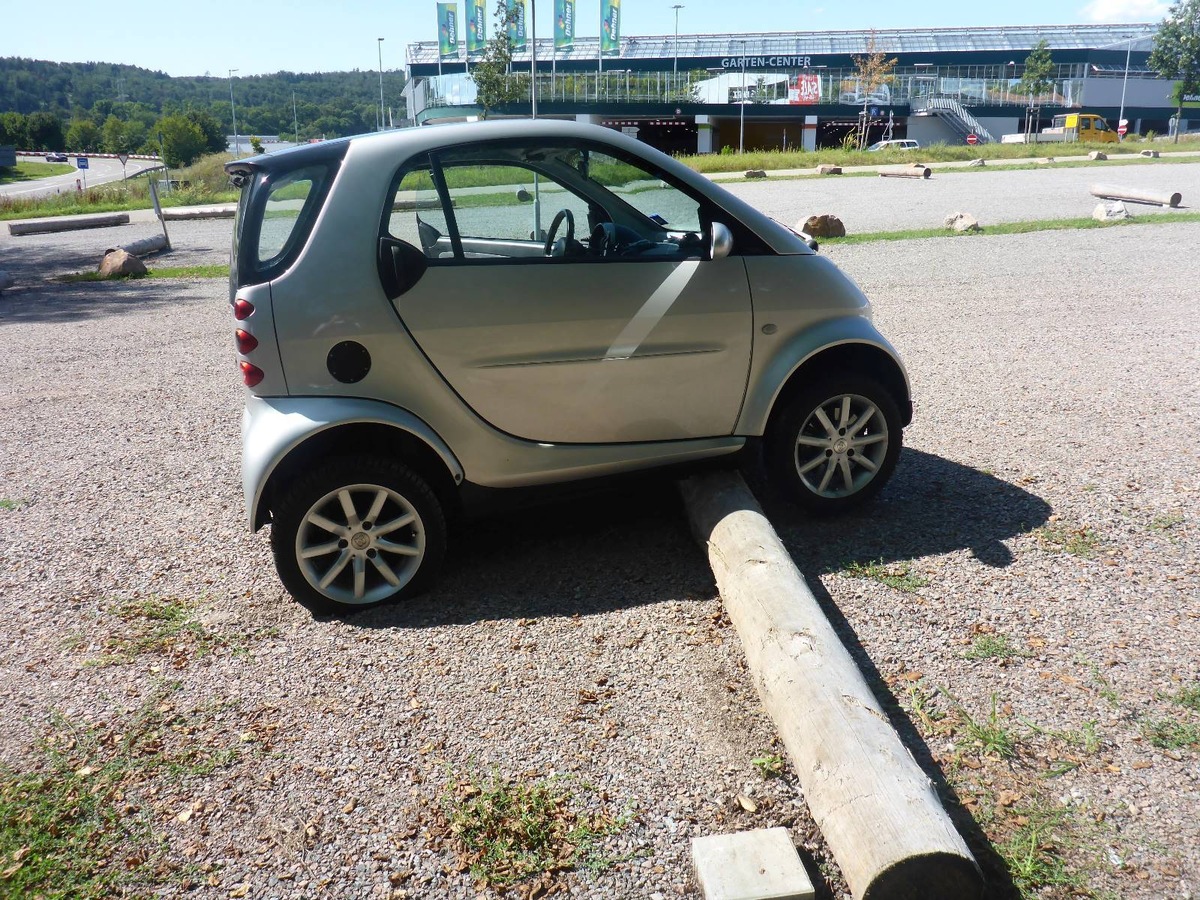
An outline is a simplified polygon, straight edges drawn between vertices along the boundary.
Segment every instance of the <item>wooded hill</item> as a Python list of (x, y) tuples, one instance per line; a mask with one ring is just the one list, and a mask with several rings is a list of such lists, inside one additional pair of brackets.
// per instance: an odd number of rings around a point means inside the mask
[[(50, 113), (61, 122), (64, 135), (73, 122), (87, 120), (100, 127), (113, 115), (122, 120), (134, 118), (153, 121), (163, 115), (193, 111), (211, 115), (232, 135), (229, 79), (222, 76), (175, 77), (138, 67), (99, 62), (59, 63), (15, 57), (0, 57), (0, 113)], [(235, 76), (233, 83), (238, 129), (240, 134), (293, 134), (293, 91), (301, 139), (339, 136), (373, 130), (378, 118), (379, 74), (376, 70), (311, 73), (282, 72), (257, 76)], [(397, 125), (405, 117), (402, 71), (383, 71), (385, 101)]]

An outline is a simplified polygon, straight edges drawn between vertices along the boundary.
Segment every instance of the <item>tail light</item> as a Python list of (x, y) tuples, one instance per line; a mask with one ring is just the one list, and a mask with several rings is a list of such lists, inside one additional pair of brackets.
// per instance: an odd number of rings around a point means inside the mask
[(254, 387), (260, 383), (266, 374), (258, 367), (246, 361), (242, 361), (238, 364), (242, 372), (244, 384), (248, 387)]
[(244, 355), (248, 354), (258, 347), (258, 340), (253, 335), (246, 331), (240, 328), (235, 331), (238, 352)]
[(235, 318), (239, 321), (244, 320), (254, 313), (255, 308), (250, 302), (238, 297), (233, 304), (233, 310)]

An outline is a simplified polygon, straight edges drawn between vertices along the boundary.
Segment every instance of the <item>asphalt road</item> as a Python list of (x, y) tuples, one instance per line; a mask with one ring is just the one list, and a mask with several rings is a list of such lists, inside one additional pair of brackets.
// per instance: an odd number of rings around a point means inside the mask
[[(77, 169), (70, 173), (36, 180), (4, 185), (0, 185), (0, 196), (29, 198), (54, 194), (76, 189), (76, 180), (85, 181), (88, 187), (119, 180), (123, 177), (123, 168), (117, 159), (91, 157), (89, 161), (89, 167), (86, 173)], [(130, 177), (161, 164), (156, 160), (130, 159), (124, 170), (124, 175)], [(18, 161), (42, 165), (46, 164), (42, 158), (23, 156)], [(78, 157), (68, 156), (71, 166), (76, 166)]]

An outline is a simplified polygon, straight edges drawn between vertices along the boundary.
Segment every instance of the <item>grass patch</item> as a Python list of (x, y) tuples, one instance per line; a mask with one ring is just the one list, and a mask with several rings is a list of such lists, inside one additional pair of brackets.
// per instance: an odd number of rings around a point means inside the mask
[(886, 566), (881, 559), (879, 561), (864, 564), (855, 561), (848, 563), (841, 568), (841, 573), (850, 577), (872, 580), (903, 592), (912, 593), (928, 584), (928, 580), (912, 573), (910, 564), (906, 562), (897, 562)]
[(1200, 682), (1184, 688), (1170, 698), (1179, 705), (1194, 711), (1200, 712)]
[(1153, 746), (1160, 749), (1176, 750), (1200, 747), (1200, 726), (1190, 723), (1186, 723), (1170, 718), (1146, 720), (1142, 725), (1143, 736)]
[(468, 779), (455, 784), (445, 798), (449, 834), (453, 837), (473, 876), (484, 885), (502, 888), (538, 879), (548, 887), (556, 874), (582, 867), (598, 871), (613, 863), (600, 852), (601, 840), (620, 831), (627, 820), (577, 810), (574, 796), (562, 780), (514, 781), (494, 775), (486, 781)]
[(1029, 655), (1015, 646), (1007, 635), (1001, 634), (980, 634), (975, 637), (970, 648), (963, 653), (964, 658), (973, 660), (1000, 659), (1004, 660)]
[(1101, 541), (1097, 532), (1085, 526), (1076, 526), (1060, 521), (1043, 526), (1033, 532), (1041, 549), (1052, 552), (1064, 553), (1082, 558), (1091, 558), (1095, 556)]
[(1002, 858), (1022, 899), (1043, 896), (1051, 888), (1065, 888), (1071, 894), (1088, 894), (1087, 887), (1083, 876), (1069, 868), (1064, 857), (1070, 846), (1071, 825), (1066, 809), (1052, 807), (1045, 802), (1013, 809), (1014, 821), (1018, 823), (1016, 830), (1008, 840), (996, 845), (996, 849)]
[[(56, 716), (50, 734), (39, 744), (37, 761), (27, 772), (0, 766), (0, 897), (41, 897), (50, 900), (95, 900), (114, 897), (158, 895), (154, 887), (172, 884), (187, 887), (187, 867), (168, 860), (165, 841), (154, 832), (133, 802), (137, 786), (151, 779), (204, 775), (233, 762), (238, 756), (237, 747), (209, 749), (193, 737), (200, 724), (196, 712), (176, 712), (170, 698), (180, 687), (179, 683), (159, 684), (136, 712), (104, 728), (75, 725)], [(183, 741), (186, 749), (173, 754), (164, 747)]]
[(70, 173), (76, 170), (73, 165), (60, 163), (46, 163), (18, 162), (15, 167), (0, 167), (0, 185), (37, 181), (41, 179)]
[(149, 268), (144, 276), (120, 276), (106, 277), (97, 272), (84, 272), (65, 275), (56, 280), (64, 283), (86, 283), (116, 280), (126, 280), (134, 278), (169, 279), (204, 278), (223, 278), (229, 276), (229, 267), (223, 264), (174, 267)]
[(1165, 533), (1175, 529), (1185, 521), (1183, 516), (1179, 514), (1169, 514), (1157, 516), (1150, 522), (1150, 529), (1158, 532)]
[(21, 499), (0, 498), (0, 510), (9, 511), (17, 511), (23, 509), (28, 505), (28, 501)]
[(985, 226), (978, 232), (955, 232), (944, 227), (863, 233), (839, 238), (820, 238), (821, 245), (849, 245), (885, 241), (895, 241), (934, 238), (972, 238), (988, 235), (1005, 235), (1035, 233), (1045, 231), (1126, 227), (1137, 225), (1200, 221), (1200, 211), (1174, 214), (1157, 213), (1139, 216), (1131, 219), (1109, 222), (1102, 222), (1089, 218), (1052, 219), (1007, 223)]
[(103, 639), (103, 654), (92, 662), (97, 666), (125, 664), (144, 654), (166, 654), (181, 660), (190, 656), (206, 654), (225, 642), (220, 637), (210, 632), (192, 618), (193, 609), (178, 598), (149, 598), (120, 604), (113, 612), (126, 624), (122, 632)]

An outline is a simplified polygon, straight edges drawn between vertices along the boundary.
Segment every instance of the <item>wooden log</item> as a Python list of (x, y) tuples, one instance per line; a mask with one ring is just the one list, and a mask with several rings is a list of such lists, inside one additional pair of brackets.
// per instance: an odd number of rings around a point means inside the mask
[(689, 478), (679, 484), (694, 532), (705, 545), (727, 613), (739, 633), (756, 688), (794, 764), (809, 807), (856, 898), (864, 900), (962, 900), (982, 896), (982, 873), (939, 801), (933, 786), (904, 746), (740, 475), (722, 472)]
[(913, 164), (906, 166), (897, 166), (883, 167), (879, 169), (879, 173), (880, 177), (900, 177), (928, 179), (931, 175), (931, 168), (920, 164)]
[(1097, 184), (1090, 187), (1090, 192), (1093, 196), (1104, 199), (1121, 200), (1173, 208), (1179, 207), (1182, 195), (1178, 192), (1162, 192), (1145, 189), (1132, 188), (1103, 184)]
[(236, 205), (231, 205), (204, 207), (192, 209), (180, 209), (164, 208), (163, 213), (163, 218), (168, 221), (177, 221), (234, 218), (236, 214)]
[(50, 233), (121, 225), (128, 224), (130, 220), (127, 212), (110, 214), (83, 216), (51, 217), (21, 222), (14, 222), (9, 224), (10, 235), (16, 236), (43, 233)]
[[(165, 235), (156, 235), (123, 245), (119, 248), (134, 256), (143, 256), (158, 252), (169, 248), (167, 239)], [(112, 252), (113, 247), (105, 250), (105, 254)]]

